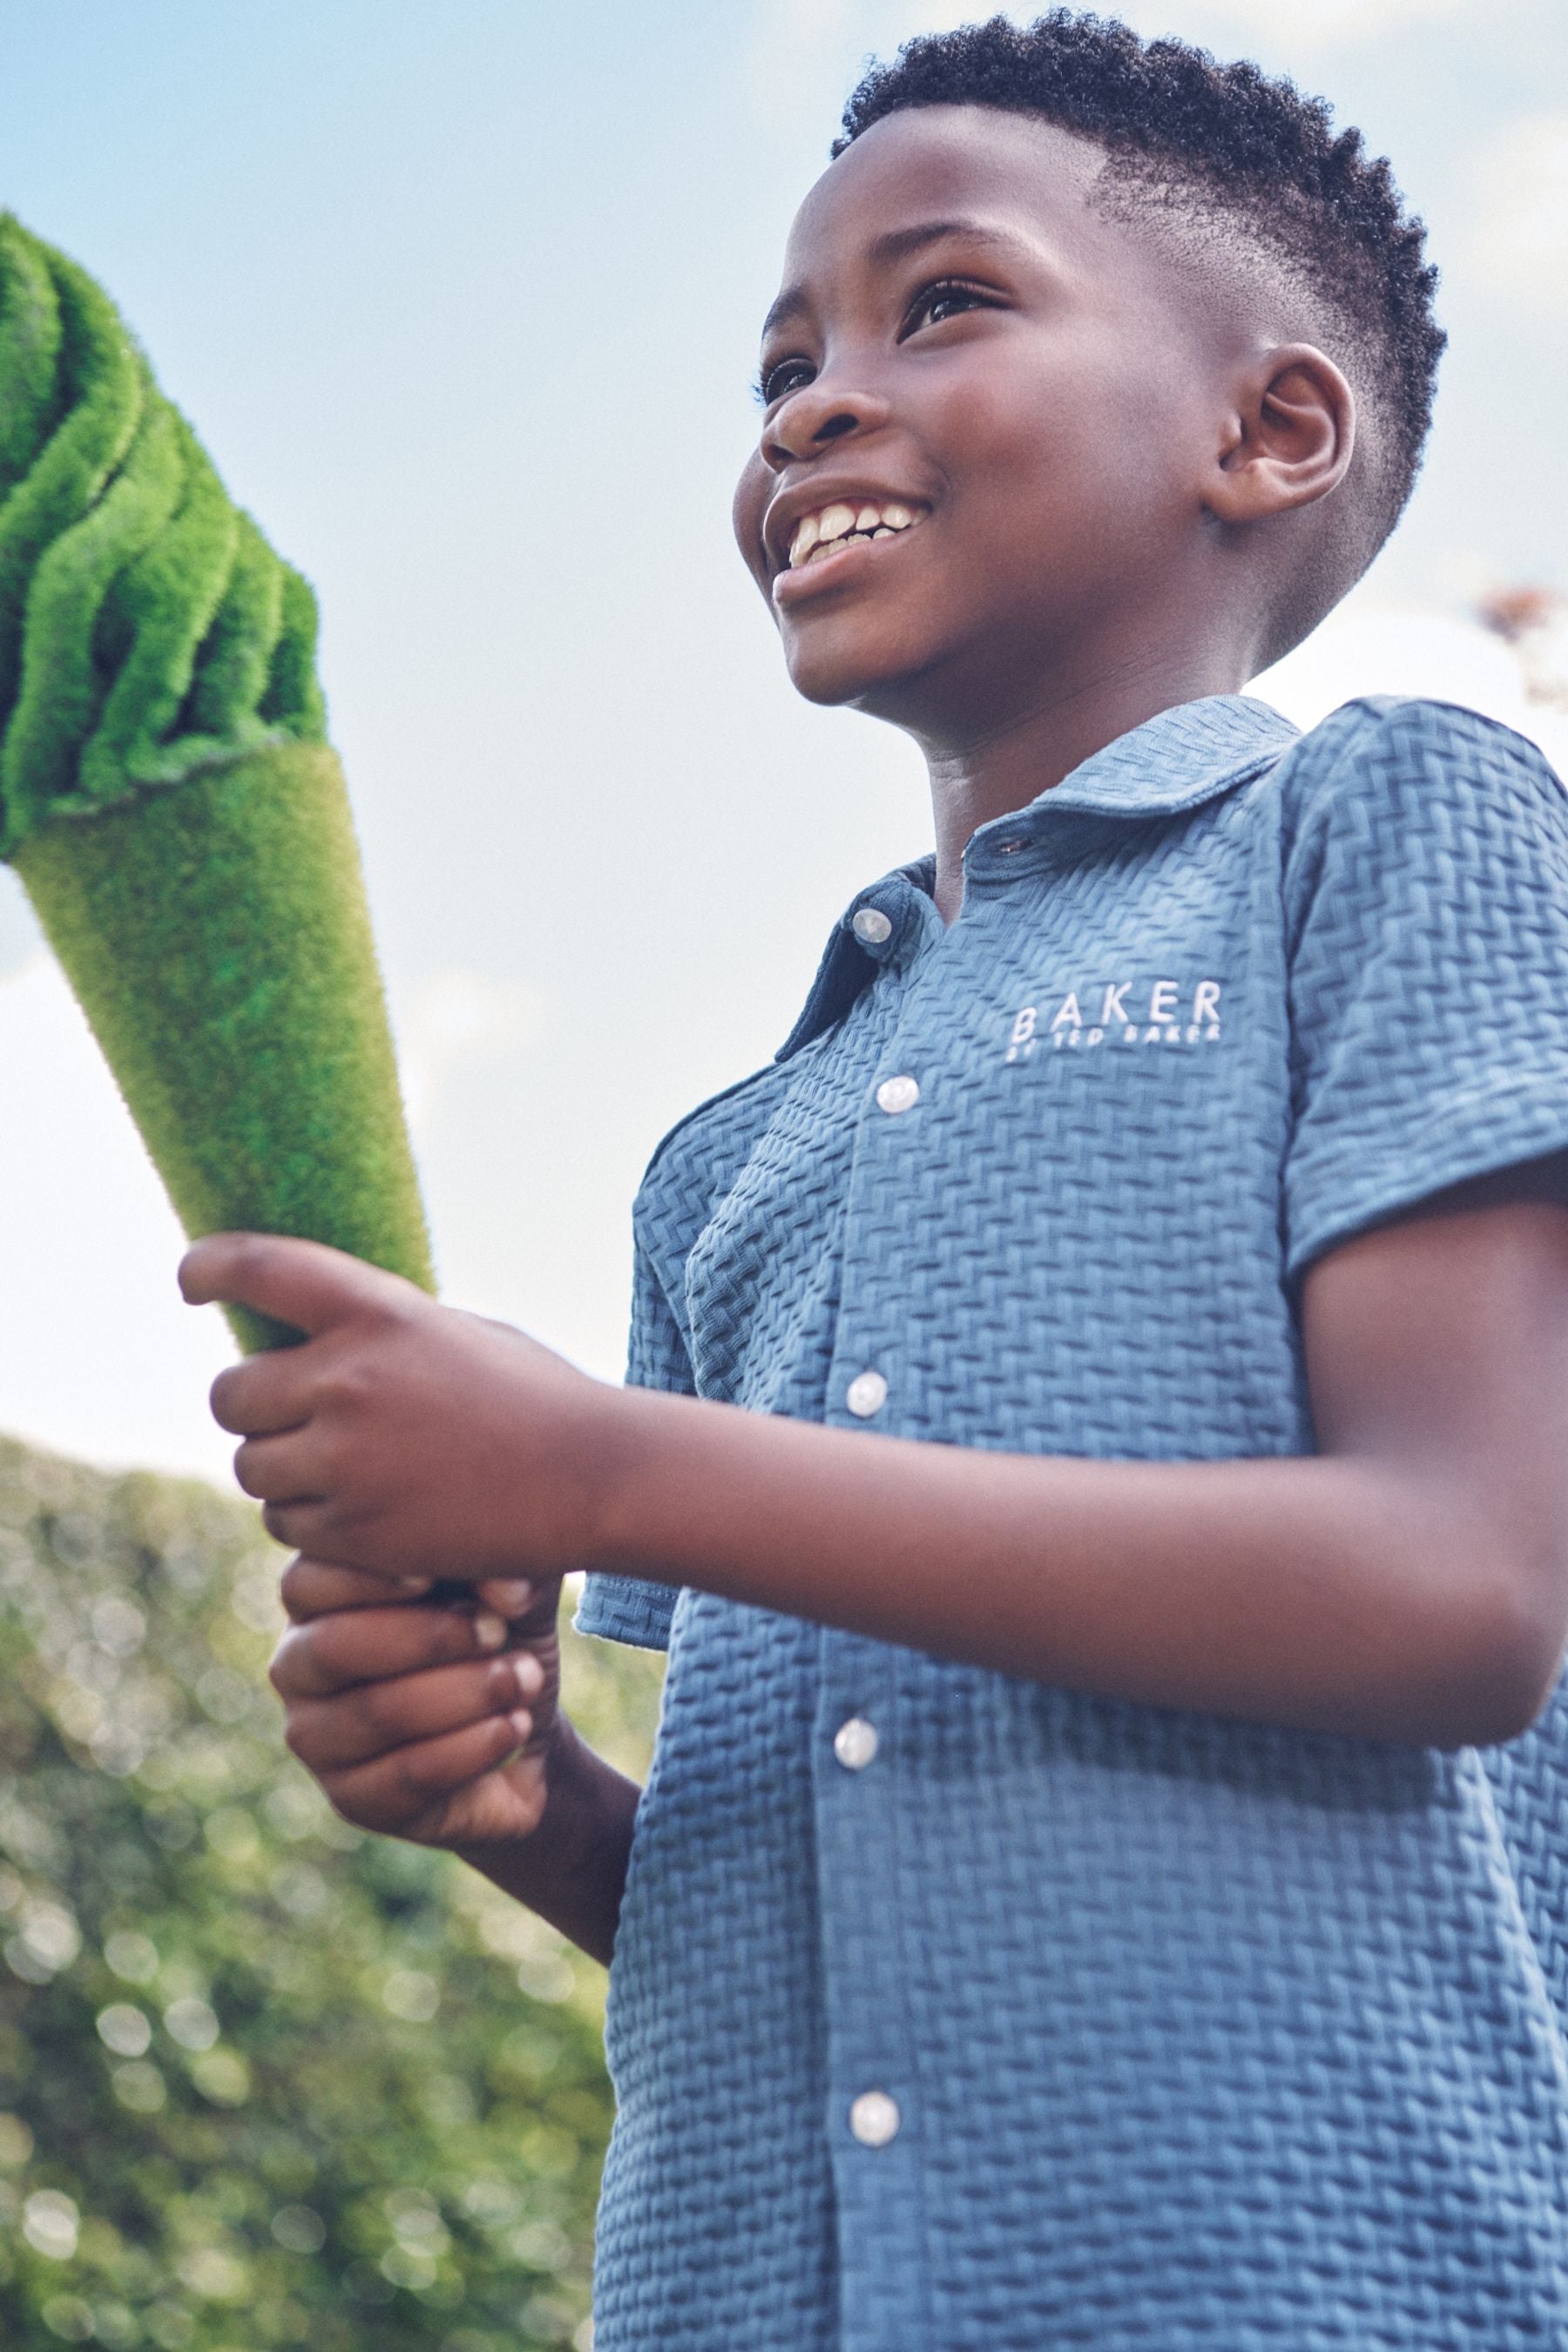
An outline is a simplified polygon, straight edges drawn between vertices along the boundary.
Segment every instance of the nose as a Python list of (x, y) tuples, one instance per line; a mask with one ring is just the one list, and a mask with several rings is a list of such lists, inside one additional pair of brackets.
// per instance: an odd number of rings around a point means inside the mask
[(891, 404), (880, 395), (861, 390), (847, 390), (820, 375), (787, 397), (765, 425), (760, 448), (763, 460), (774, 473), (818, 454), (828, 446), (851, 436), (872, 432), (888, 424)]

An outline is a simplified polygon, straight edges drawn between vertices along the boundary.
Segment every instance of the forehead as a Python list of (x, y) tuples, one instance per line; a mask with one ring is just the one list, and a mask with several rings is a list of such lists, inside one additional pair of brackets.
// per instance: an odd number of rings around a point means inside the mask
[(1046, 246), (1065, 258), (1092, 256), (1102, 264), (1131, 245), (1088, 199), (1106, 153), (1100, 145), (1029, 117), (973, 105), (944, 105), (902, 110), (873, 124), (822, 174), (799, 207), (787, 241), (784, 275), (790, 280), (810, 279), (866, 258), (880, 236), (938, 219), (973, 220)]

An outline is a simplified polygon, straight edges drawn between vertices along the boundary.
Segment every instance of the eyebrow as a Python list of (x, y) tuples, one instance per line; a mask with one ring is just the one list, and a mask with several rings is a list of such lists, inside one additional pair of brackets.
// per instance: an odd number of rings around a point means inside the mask
[[(888, 266), (947, 238), (961, 236), (973, 243), (1016, 250), (1025, 249), (1027, 241), (1014, 233), (963, 217), (931, 220), (885, 232), (871, 241), (867, 257), (876, 266)], [(807, 289), (798, 283), (784, 289), (771, 307), (763, 323), (761, 339), (763, 342), (777, 328), (809, 307)]]

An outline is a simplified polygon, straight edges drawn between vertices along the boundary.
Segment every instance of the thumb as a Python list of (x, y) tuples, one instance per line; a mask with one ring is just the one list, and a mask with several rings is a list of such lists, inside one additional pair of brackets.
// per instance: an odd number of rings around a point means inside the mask
[(216, 1302), (242, 1305), (311, 1336), (367, 1309), (395, 1305), (409, 1295), (423, 1296), (409, 1283), (350, 1255), (320, 1243), (290, 1237), (243, 1233), (220, 1233), (198, 1240), (181, 1261), (177, 1276), (184, 1301), (195, 1306)]

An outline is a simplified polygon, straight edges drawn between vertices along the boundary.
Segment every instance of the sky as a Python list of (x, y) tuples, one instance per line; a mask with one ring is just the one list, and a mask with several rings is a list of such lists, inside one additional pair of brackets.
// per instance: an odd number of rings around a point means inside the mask
[[(858, 887), (930, 845), (923, 774), (909, 744), (864, 719), (800, 704), (729, 534), (729, 496), (757, 423), (748, 387), (791, 212), (823, 165), (844, 98), (868, 56), (977, 12), (871, 0), (7, 0), (0, 12), (1, 202), (107, 283), (237, 498), (321, 593), (323, 679), (355, 806), (446, 1297), (516, 1322), (606, 1379), (623, 1367), (632, 1195), (660, 1134), (698, 1100), (769, 1059), (792, 1024), (828, 928)], [(1429, 460), (1405, 522), (1355, 596), (1259, 689), (1304, 725), (1360, 691), (1438, 692), (1531, 729), (1568, 765), (1568, 719), (1528, 703), (1513, 656), (1473, 619), (1476, 598), (1500, 583), (1568, 588), (1567, 513), (1554, 394), (1568, 369), (1568, 15), (1559, 0), (1139, 0), (1129, 19), (1290, 73), (1363, 129), (1428, 223), (1450, 337)], [(230, 1353), (216, 1311), (184, 1309), (173, 1285), (181, 1240), (153, 1173), (10, 873), (0, 868), (0, 1081), (13, 1113), (0, 1168), (0, 1428), (86, 1458), (226, 1476), (230, 1444), (206, 1418), (205, 1386)]]

